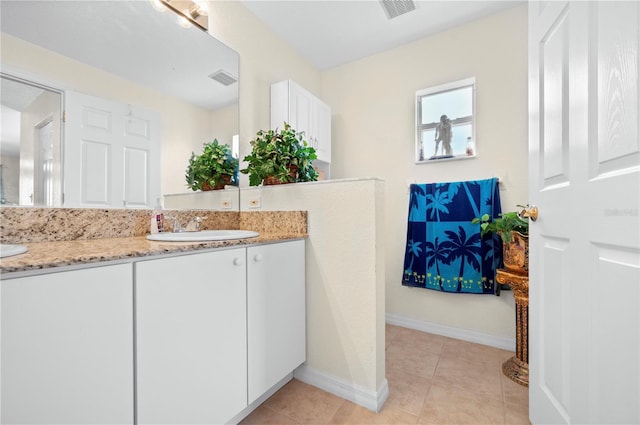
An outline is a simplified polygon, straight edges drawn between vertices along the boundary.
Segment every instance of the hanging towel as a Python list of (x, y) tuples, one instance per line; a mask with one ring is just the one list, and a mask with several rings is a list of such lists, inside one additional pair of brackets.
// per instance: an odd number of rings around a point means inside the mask
[(458, 182), (423, 184), (414, 184), (410, 186), (407, 238), (402, 285), (406, 286), (426, 288), (445, 292), (489, 294), (494, 294), (496, 269), (502, 264), (502, 245), (498, 235), (486, 235), (482, 239), (480, 233), (480, 224), (471, 224), (472, 219), (487, 214), (495, 219), (501, 212), (501, 208), (497, 178), (482, 180)]

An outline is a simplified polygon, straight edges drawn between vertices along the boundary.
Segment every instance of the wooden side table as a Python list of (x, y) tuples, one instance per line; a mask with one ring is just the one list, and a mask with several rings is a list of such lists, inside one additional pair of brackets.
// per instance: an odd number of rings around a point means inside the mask
[(528, 297), (529, 281), (528, 274), (518, 274), (499, 269), (497, 271), (496, 282), (509, 285), (513, 289), (516, 306), (516, 355), (503, 363), (503, 372), (508, 378), (521, 385), (528, 387), (529, 383), (528, 350)]

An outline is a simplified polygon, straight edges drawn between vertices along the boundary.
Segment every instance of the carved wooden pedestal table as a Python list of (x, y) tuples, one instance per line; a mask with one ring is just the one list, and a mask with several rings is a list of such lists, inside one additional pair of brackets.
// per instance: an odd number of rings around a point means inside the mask
[(498, 283), (509, 285), (513, 289), (516, 306), (516, 355), (503, 363), (503, 373), (512, 380), (517, 383), (528, 387), (529, 383), (528, 350), (528, 293), (529, 283), (528, 274), (518, 274), (500, 269), (497, 272), (496, 279)]

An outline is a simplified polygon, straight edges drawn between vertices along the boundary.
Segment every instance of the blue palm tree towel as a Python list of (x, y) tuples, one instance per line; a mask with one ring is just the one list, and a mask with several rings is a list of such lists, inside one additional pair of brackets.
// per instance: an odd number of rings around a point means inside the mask
[(486, 235), (482, 239), (480, 233), (480, 224), (471, 224), (472, 219), (486, 213), (495, 218), (501, 213), (501, 207), (497, 178), (460, 182), (416, 184), (410, 186), (407, 238), (402, 284), (406, 286), (426, 288), (445, 292), (489, 294), (494, 294), (496, 269), (502, 264), (502, 248), (500, 238), (493, 235)]

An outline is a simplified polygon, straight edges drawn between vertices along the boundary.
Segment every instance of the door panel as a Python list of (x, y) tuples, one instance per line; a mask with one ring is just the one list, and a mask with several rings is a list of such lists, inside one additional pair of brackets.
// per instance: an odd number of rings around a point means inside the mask
[(111, 190), (110, 186), (111, 178), (111, 150), (109, 144), (102, 143), (89, 140), (82, 140), (81, 144), (82, 164), (81, 171), (82, 175), (80, 188), (81, 192), (81, 202), (83, 205), (106, 206), (110, 204), (110, 198)]
[(545, 185), (550, 185), (567, 182), (569, 178), (568, 173), (568, 86), (567, 82), (568, 68), (567, 53), (569, 32), (566, 9), (546, 33), (540, 45), (542, 62), (541, 67), (543, 71), (542, 79), (544, 83), (542, 87), (543, 116), (542, 149), (542, 175), (545, 181)]
[[(595, 383), (589, 394), (593, 423), (637, 423), (640, 394), (638, 379), (640, 375), (640, 335), (636, 324), (640, 323), (638, 304), (640, 297), (640, 285), (638, 281), (638, 271), (640, 263), (638, 250), (631, 250), (613, 246), (594, 244), (591, 250), (591, 258), (588, 263), (593, 265), (591, 273), (593, 276), (591, 292), (598, 294), (598, 303), (591, 306), (590, 318), (591, 336), (598, 343), (593, 345), (590, 357), (590, 372)], [(606, 290), (600, 291), (601, 284), (608, 286)], [(620, 384), (625, 385), (624, 391), (620, 391)]]
[(149, 163), (149, 151), (144, 149), (124, 148), (124, 155), (125, 164), (124, 169), (124, 196), (127, 206), (132, 207), (136, 206), (143, 207), (147, 206), (150, 201), (149, 186), (150, 186)]

